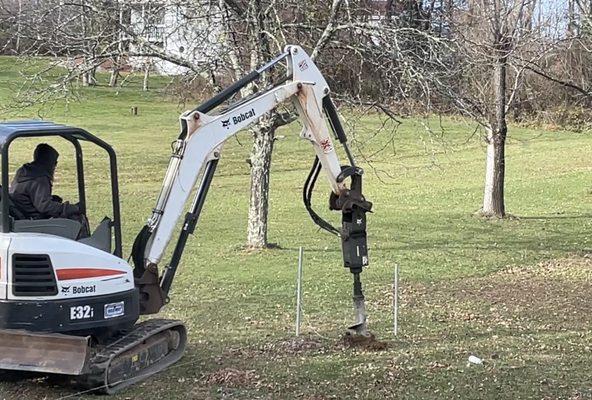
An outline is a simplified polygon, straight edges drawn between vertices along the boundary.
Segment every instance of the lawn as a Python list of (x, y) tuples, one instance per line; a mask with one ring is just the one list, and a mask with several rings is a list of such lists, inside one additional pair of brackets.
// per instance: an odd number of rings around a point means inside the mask
[[(307, 399), (346, 398), (482, 398), (592, 399), (591, 364), (592, 259), (586, 254), (591, 251), (592, 211), (592, 138), (590, 134), (511, 127), (507, 151), (507, 208), (513, 217), (501, 221), (476, 218), (482, 196), (485, 150), (471, 123), (454, 119), (404, 119), (394, 134), (379, 130), (383, 123), (376, 114), (358, 118), (346, 113), (353, 126), (353, 149), (366, 171), (365, 194), (376, 205), (368, 223), (371, 264), (363, 274), (371, 331), (388, 346), (383, 350), (346, 348), (341, 339), (345, 326), (351, 322), (351, 277), (341, 265), (340, 243), (333, 236), (317, 231), (302, 205), (300, 192), (313, 157), (309, 144), (298, 139), (297, 123), (280, 130), (272, 165), (269, 237), (278, 247), (258, 252), (244, 252), (249, 188), (249, 133), (228, 141), (195, 235), (190, 239), (164, 316), (185, 321), (191, 334), (186, 355), (175, 367), (113, 398), (118, 399), (300, 398)], [(139, 76), (123, 89), (100, 87), (82, 90), (77, 101), (43, 110), (44, 118), (85, 128), (113, 145), (118, 154), (125, 254), (155, 203), (170, 154), (169, 144), (178, 135), (177, 118), (184, 109), (175, 98), (163, 94), (166, 80), (157, 80), (154, 91), (142, 93)], [(0, 383), (0, 399), (30, 399), (95, 398), (41, 379)], [(109, 211), (106, 161), (101, 153), (89, 147), (86, 155), (91, 220), (98, 220)], [(298, 247), (305, 247), (303, 336), (294, 338), (295, 281)], [(62, 154), (54, 191), (70, 198), (75, 197), (72, 148), (55, 142)], [(0, 105), (8, 104), (20, 79), (14, 59), (0, 57)], [(400, 333), (395, 337), (392, 331), (391, 286), (395, 264), (401, 268)], [(322, 183), (315, 194), (316, 208), (337, 224), (339, 216), (326, 210), (327, 185)], [(14, 145), (13, 168), (29, 159), (34, 143), (29, 141)], [(0, 119), (33, 118), (38, 110), (26, 109), (0, 115)], [(469, 354), (484, 359), (483, 365), (467, 365)], [(134, 117), (128, 109), (137, 105), (140, 114)]]

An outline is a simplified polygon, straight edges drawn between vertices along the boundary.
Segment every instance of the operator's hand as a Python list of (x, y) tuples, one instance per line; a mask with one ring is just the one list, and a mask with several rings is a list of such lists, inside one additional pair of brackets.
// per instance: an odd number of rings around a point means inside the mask
[(69, 204), (68, 202), (64, 202), (66, 203), (63, 203), (64, 207), (64, 209), (63, 213), (66, 218), (77, 215), (81, 214), (79, 203), (73, 204)]

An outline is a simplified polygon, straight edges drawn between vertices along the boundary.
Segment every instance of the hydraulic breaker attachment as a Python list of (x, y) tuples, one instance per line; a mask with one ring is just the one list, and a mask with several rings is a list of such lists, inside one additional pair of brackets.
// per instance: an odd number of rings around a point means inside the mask
[(349, 334), (368, 336), (366, 321), (365, 302), (360, 275), (364, 267), (368, 265), (368, 256), (366, 226), (366, 213), (371, 211), (372, 203), (365, 200), (362, 194), (362, 170), (355, 167), (346, 167), (336, 180), (342, 181), (348, 177), (351, 177), (351, 187), (339, 196), (333, 195), (330, 200), (330, 209), (342, 210), (342, 225), (340, 234), (341, 238), (344, 267), (349, 268), (353, 276), (353, 300), (355, 319), (355, 324), (348, 328)]
[(372, 203), (367, 201), (362, 193), (362, 180), (363, 170), (357, 167), (347, 144), (347, 137), (340, 121), (336, 107), (329, 96), (324, 96), (323, 101), (323, 107), (332, 130), (337, 140), (342, 144), (351, 166), (343, 167), (341, 172), (336, 178), (337, 183), (342, 183), (347, 177), (351, 178), (351, 185), (349, 190), (341, 192), (339, 196), (332, 192), (329, 203), (330, 209), (342, 212), (342, 225), (339, 235), (341, 236), (344, 267), (349, 268), (353, 276), (353, 300), (355, 319), (355, 324), (348, 328), (348, 334), (370, 336), (366, 323), (365, 300), (363, 293), (360, 275), (364, 267), (368, 265), (368, 256), (366, 226), (366, 213), (371, 211)]
[(29, 371), (58, 374), (75, 375), (81, 374), (87, 366), (90, 355), (89, 337), (82, 337), (49, 333), (35, 333), (19, 330), (0, 330), (0, 369), (23, 371)]

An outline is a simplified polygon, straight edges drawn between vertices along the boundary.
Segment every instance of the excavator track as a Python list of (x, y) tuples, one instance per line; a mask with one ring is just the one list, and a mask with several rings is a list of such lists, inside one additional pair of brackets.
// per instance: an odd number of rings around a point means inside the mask
[(88, 368), (85, 374), (75, 377), (75, 381), (83, 388), (106, 394), (114, 394), (159, 372), (173, 364), (181, 358), (184, 352), (187, 340), (186, 328), (181, 321), (160, 319), (153, 319), (138, 324), (129, 332), (106, 345), (95, 349), (95, 353), (91, 356)]

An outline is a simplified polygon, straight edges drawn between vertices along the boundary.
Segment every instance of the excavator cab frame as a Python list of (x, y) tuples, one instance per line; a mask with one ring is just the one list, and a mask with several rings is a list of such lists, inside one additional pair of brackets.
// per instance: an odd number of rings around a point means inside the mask
[(81, 141), (89, 142), (101, 148), (107, 153), (109, 160), (112, 212), (111, 224), (113, 235), (113, 255), (122, 258), (121, 216), (116, 153), (108, 143), (82, 129), (45, 121), (31, 120), (29, 121), (7, 122), (0, 124), (0, 151), (1, 163), (0, 182), (1, 186), (0, 197), (1, 204), (0, 209), (2, 213), (0, 220), (2, 233), (7, 233), (15, 231), (15, 222), (11, 215), (9, 196), (10, 174), (9, 165), (10, 147), (13, 142), (20, 138), (30, 138), (59, 137), (71, 143), (75, 150), (77, 184), (79, 205), (82, 213), (86, 215), (86, 193), (83, 152)]

